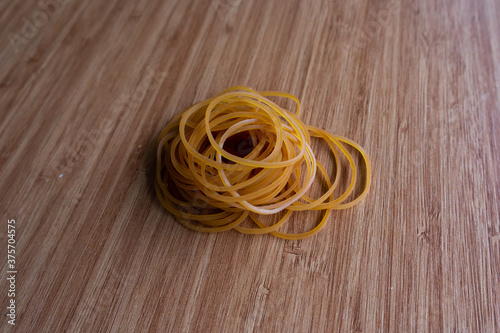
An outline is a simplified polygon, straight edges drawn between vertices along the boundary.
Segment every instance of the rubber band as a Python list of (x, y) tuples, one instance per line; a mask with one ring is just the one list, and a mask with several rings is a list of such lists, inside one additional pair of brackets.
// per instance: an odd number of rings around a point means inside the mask
[[(331, 210), (350, 208), (360, 202), (368, 193), (371, 182), (371, 166), (367, 153), (354, 141), (305, 124), (298, 117), (300, 113), (300, 101), (293, 95), (276, 91), (258, 92), (245, 86), (235, 86), (227, 89), (216, 96), (196, 104), (174, 117), (161, 132), (158, 139), (155, 190), (162, 205), (184, 226), (199, 232), (220, 232), (232, 230), (247, 234), (269, 234), (280, 238), (293, 240), (311, 237), (324, 228)], [(296, 234), (285, 233), (279, 231), (286, 223), (290, 223), (293, 211), (318, 210), (325, 211), (321, 220), (312, 230)], [(312, 137), (324, 140), (332, 150), (336, 172), (332, 180), (322, 164), (316, 159), (310, 143)], [(307, 195), (317, 178), (318, 170), (328, 189), (318, 198), (314, 199)], [(279, 106), (267, 97), (277, 97), (289, 99), (295, 103), (296, 111), (291, 112)], [(348, 188), (336, 198), (334, 194), (344, 173), (351, 174)], [(361, 173), (346, 146), (352, 147), (359, 153), (366, 168), (365, 172)], [(275, 223), (268, 226), (259, 219), (257, 215), (273, 215), (281, 212), (285, 214)], [(364, 184), (363, 191), (352, 198), (359, 177)], [(244, 221), (252, 221), (254, 228), (242, 227)], [(348, 169), (341, 162), (341, 155), (348, 161)]]

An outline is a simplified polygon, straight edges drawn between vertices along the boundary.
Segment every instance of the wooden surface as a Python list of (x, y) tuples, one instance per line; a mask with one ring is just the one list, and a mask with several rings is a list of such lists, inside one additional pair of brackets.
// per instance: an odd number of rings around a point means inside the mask
[[(2, 332), (500, 332), (500, 92), (500, 2), (492, 0), (422, 1), (263, 1), (259, 0), (165, 1), (53, 1), (44, 9), (35, 1), (0, 1), (0, 152), (1, 266), (0, 295)], [(303, 121), (357, 141), (368, 151), (373, 163), (373, 185), (367, 198), (355, 208), (333, 212), (328, 225), (318, 236), (302, 241), (285, 241), (268, 236), (249, 236), (231, 232), (207, 235), (193, 232), (176, 223), (155, 198), (152, 181), (156, 137), (173, 114), (234, 84), (245, 84), (260, 90), (280, 90), (295, 94), (303, 101)], [(7, 220), (16, 220), (16, 327), (8, 325)], [(294, 222), (315, 221), (316, 214), (296, 214)]]

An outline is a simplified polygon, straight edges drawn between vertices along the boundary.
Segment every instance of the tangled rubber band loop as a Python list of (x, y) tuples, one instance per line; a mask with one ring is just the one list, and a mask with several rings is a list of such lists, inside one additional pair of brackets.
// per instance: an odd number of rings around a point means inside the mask
[[(155, 189), (160, 202), (184, 226), (200, 232), (220, 232), (233, 229), (244, 234), (269, 234), (280, 238), (293, 240), (311, 237), (323, 228), (332, 209), (344, 209), (352, 207), (365, 197), (370, 187), (371, 177), (371, 168), (368, 155), (358, 144), (346, 138), (331, 134), (319, 128), (306, 125), (298, 118), (300, 111), (300, 102), (295, 96), (280, 92), (258, 92), (245, 86), (236, 86), (227, 89), (215, 97), (196, 104), (174, 117), (158, 137)], [(289, 221), (294, 211), (321, 210), (325, 212), (318, 225), (306, 232), (295, 234), (279, 232), (280, 228)], [(311, 147), (311, 136), (323, 139), (329, 146), (334, 156), (336, 171), (333, 182), (322, 164), (316, 159)], [(333, 194), (340, 182), (343, 172), (339, 153), (343, 154), (350, 167), (350, 181), (346, 190), (334, 199)], [(306, 195), (315, 181), (318, 169), (328, 188), (317, 200)], [(296, 105), (295, 114), (279, 106), (266, 97), (282, 97), (292, 100)], [(362, 176), (346, 146), (350, 146), (359, 152), (366, 169)], [(274, 225), (266, 226), (257, 216), (281, 213), (285, 213)], [(360, 176), (365, 187), (358, 195), (346, 202), (353, 192)], [(240, 226), (248, 218), (257, 227), (251, 228)]]

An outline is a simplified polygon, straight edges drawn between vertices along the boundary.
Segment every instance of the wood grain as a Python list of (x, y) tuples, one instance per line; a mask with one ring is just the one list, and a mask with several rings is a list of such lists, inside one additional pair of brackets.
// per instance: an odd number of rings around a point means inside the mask
[[(145, 1), (50, 1), (0, 1), (0, 194), (2, 258), (7, 259), (7, 220), (16, 220), (16, 326), (7, 324), (7, 260), (1, 260), (0, 301), (2, 309), (1, 332), (500, 332), (500, 3), (493, 0), (398, 1), (336, 0), (301, 1), (227, 0)], [(334, 212), (324, 232), (304, 241), (285, 241), (267, 236), (249, 236), (231, 232), (210, 235), (195, 233), (177, 224), (156, 199), (151, 183), (157, 135), (173, 114), (234, 84), (245, 84), (260, 90), (280, 90), (295, 94), (303, 101), (303, 121), (357, 141), (369, 152), (373, 165), (373, 186), (366, 200), (351, 209)], [(314, 213), (294, 216), (295, 221), (315, 221)]]

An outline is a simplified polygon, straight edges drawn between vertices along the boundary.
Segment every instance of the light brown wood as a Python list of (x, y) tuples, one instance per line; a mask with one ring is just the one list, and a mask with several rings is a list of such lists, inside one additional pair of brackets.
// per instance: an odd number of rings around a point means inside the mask
[[(419, 1), (263, 1), (259, 0), (163, 1), (49, 1), (44, 8), (36, 1), (0, 1), (0, 135), (1, 257), (0, 292), (1, 332), (500, 332), (500, 25), (500, 4), (495, 0)], [(260, 90), (282, 90), (297, 95), (303, 103), (303, 121), (355, 140), (367, 150), (373, 163), (373, 185), (367, 198), (352, 209), (333, 212), (327, 227), (318, 236), (302, 241), (285, 241), (268, 236), (251, 236), (230, 232), (209, 235), (192, 232), (174, 221), (157, 200), (152, 186), (156, 137), (173, 114), (234, 84), (245, 84)], [(16, 326), (8, 325), (7, 222), (16, 220)], [(295, 215), (294, 222), (315, 221), (316, 213)]]

